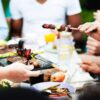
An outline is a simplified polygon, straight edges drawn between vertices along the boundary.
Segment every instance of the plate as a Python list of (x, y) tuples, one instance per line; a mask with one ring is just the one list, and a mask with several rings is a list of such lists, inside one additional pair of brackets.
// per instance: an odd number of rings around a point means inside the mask
[(75, 93), (75, 88), (68, 84), (69, 83), (61, 82), (43, 82), (35, 84), (31, 87), (34, 88), (39, 91), (42, 91), (48, 88), (59, 85), (59, 88), (68, 88), (69, 92), (71, 93)]
[(57, 53), (57, 49), (53, 49), (53, 44), (47, 44), (43, 49), (48, 52), (53, 53)]

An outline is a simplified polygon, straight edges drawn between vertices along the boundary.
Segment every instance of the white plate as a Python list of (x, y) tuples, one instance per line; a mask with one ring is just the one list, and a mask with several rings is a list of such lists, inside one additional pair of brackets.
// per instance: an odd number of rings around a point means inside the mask
[(47, 44), (46, 46), (45, 44), (44, 50), (51, 53), (57, 53), (57, 49), (53, 49), (52, 45), (53, 46), (52, 44)]
[(60, 85), (57, 87), (62, 88), (69, 88), (67, 89), (71, 92), (69, 93), (74, 93), (75, 92), (75, 88), (68, 84), (63, 82), (43, 82), (35, 84), (31, 87), (34, 88), (39, 91), (40, 91), (44, 90), (53, 86), (55, 86)]

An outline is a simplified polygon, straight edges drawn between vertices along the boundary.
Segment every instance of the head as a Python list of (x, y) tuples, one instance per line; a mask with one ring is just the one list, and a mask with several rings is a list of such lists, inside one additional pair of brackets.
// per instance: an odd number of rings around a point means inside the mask
[(49, 99), (41, 94), (41, 93), (31, 89), (23, 88), (2, 88), (4, 89), (0, 89), (0, 100), (49, 100)]
[(89, 84), (84, 86), (83, 90), (79, 93), (78, 100), (100, 100), (100, 83), (96, 83), (92, 84)]

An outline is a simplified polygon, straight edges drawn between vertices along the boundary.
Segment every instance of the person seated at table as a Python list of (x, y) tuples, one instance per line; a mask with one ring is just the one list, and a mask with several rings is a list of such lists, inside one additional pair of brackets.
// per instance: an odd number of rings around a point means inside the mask
[(100, 65), (99, 61), (100, 57), (99, 54), (100, 56), (100, 22), (96, 21), (94, 22), (89, 22), (79, 26), (79, 30), (82, 32), (84, 32), (88, 35), (87, 46), (87, 50), (88, 56), (86, 53), (85, 56), (85, 57), (84, 56), (83, 54), (82, 57), (83, 58), (85, 58), (85, 59), (83, 60), (87, 61), (88, 59), (92, 60), (92, 63), (94, 61), (98, 64)]
[(92, 22), (89, 22), (79, 26), (79, 30), (82, 32), (85, 32), (89, 37), (88, 36), (87, 47), (87, 51), (90, 55), (91, 54), (95, 55), (93, 54), (100, 55), (100, 22), (96, 21)]
[[(100, 75), (100, 65), (97, 64), (93, 62), (89, 61), (83, 61), (82, 65), (81, 63), (81, 68), (83, 69), (87, 72), (89, 72)], [(100, 62), (100, 59), (99, 60)]]
[(81, 66), (83, 70), (96, 74), (98, 74), (99, 75), (98, 78), (100, 75), (100, 22), (96, 21), (95, 22), (91, 22), (83, 24), (84, 25), (79, 26), (79, 30), (88, 34), (89, 35), (87, 43), (87, 54), (85, 54), (81, 55), (82, 61), (83, 62)]
[[(12, 18), (11, 23), (11, 27), (10, 36), (15, 37), (24, 37), (36, 40), (37, 42), (38, 40), (40, 44), (43, 44), (45, 42), (44, 39), (44, 35), (48, 33), (51, 33), (51, 30), (46, 29), (42, 28), (42, 25), (45, 24), (50, 24), (59, 25), (57, 26), (64, 24), (69, 24), (73, 26), (74, 27), (78, 27), (80, 25), (81, 21), (81, 19), (80, 14), (81, 10), (79, 2), (79, 0), (73, 0), (75, 1), (67, 0), (34, 0), (11, 0), (10, 2), (11, 18)], [(82, 41), (82, 34), (81, 34), (77, 32), (74, 34), (73, 34), (77, 44), (80, 44), (80, 48), (82, 45), (80, 42)]]
[(0, 99), (3, 100), (52, 100), (42, 94), (40, 94), (42, 93), (35, 90), (32, 88), (33, 89), (25, 88), (20, 88), (16, 87), (18, 88), (0, 88)]
[(0, 80), (5, 79), (7, 79), (11, 81), (16, 83), (29, 80), (30, 77), (35, 77), (39, 76), (41, 72), (39, 71), (29, 71), (34, 67), (32, 66), (27, 66), (23, 64), (16, 62), (18, 63), (14, 63), (5, 67), (0, 67)]
[(0, 40), (5, 40), (6, 39), (8, 35), (8, 30), (9, 32), (7, 24), (3, 10), (3, 6), (2, 5), (1, 0), (0, 1)]
[(87, 83), (89, 84), (85, 85), (79, 94), (77, 98), (77, 100), (100, 100), (100, 83), (89, 83), (91, 84)]

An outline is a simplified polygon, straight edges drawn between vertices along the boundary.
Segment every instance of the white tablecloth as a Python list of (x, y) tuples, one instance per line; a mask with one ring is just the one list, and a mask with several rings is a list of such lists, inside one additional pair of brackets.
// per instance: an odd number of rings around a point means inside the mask
[[(90, 75), (89, 73), (83, 71), (80, 67), (80, 63), (82, 62), (79, 55), (75, 52), (77, 51), (74, 51), (72, 57), (71, 61), (70, 66), (65, 66), (68, 67), (67, 70), (67, 71), (69, 75), (70, 76), (66, 78), (68, 79), (64, 80), (69, 83), (78, 88), (82, 86), (83, 86), (84, 83), (89, 82), (94, 80)], [(58, 64), (58, 60), (59, 62), (57, 53), (56, 53), (47, 52), (43, 53), (40, 55), (47, 59), (57, 64)]]

